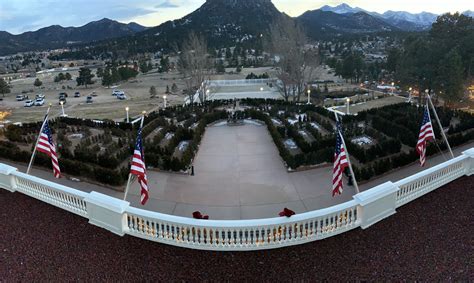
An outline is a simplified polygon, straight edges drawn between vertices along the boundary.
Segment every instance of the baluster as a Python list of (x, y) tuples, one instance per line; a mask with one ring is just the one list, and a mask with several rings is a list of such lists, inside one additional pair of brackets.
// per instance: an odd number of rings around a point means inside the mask
[(218, 233), (217, 238), (217, 245), (222, 245), (222, 230), (220, 229), (216, 229), (217, 233)]
[(269, 242), (268, 229), (267, 227), (264, 227), (264, 243), (268, 243)]
[(317, 222), (316, 225), (317, 225), (316, 228), (316, 238), (320, 233), (321, 235), (321, 221), (319, 217), (316, 221)]

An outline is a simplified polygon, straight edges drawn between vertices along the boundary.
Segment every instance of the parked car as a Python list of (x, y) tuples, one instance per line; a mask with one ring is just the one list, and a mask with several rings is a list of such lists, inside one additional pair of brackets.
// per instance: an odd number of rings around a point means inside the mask
[(74, 95), (74, 97), (80, 97), (80, 95), (81, 97), (80, 92), (75, 92)]
[(34, 101), (29, 99), (30, 100), (26, 100), (24, 104), (24, 107), (30, 107), (34, 106)]
[(126, 95), (123, 93), (118, 95), (117, 94), (117, 99), (121, 100), (125, 100), (126, 99)]
[(61, 92), (60, 94), (59, 92), (59, 97), (61, 97), (62, 96), (67, 98), (68, 96), (69, 95), (65, 92)]
[(39, 98), (44, 99), (45, 97), (45, 95), (43, 94), (36, 94), (35, 98), (38, 99)]
[(92, 96), (87, 96), (86, 101), (86, 103), (93, 103), (93, 100)]
[(112, 95), (113, 96), (124, 95), (125, 93), (123, 91), (119, 90), (113, 90)]
[(67, 102), (65, 97), (61, 97), (59, 100), (59, 104), (61, 104), (62, 101), (62, 104), (66, 104)]
[(43, 106), (44, 104), (44, 98), (36, 98), (34, 102), (34, 105), (37, 106)]
[(17, 101), (22, 101), (28, 98), (26, 95), (20, 94), (22, 95), (17, 95), (16, 98)]

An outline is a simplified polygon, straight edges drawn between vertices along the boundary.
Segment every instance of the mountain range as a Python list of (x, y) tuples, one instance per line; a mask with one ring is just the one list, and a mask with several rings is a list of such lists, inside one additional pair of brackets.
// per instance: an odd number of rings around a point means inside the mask
[(339, 14), (353, 14), (357, 13), (364, 12), (382, 20), (391, 25), (398, 27), (399, 29), (412, 31), (429, 29), (431, 27), (432, 23), (436, 21), (438, 15), (432, 13), (424, 12), (419, 13), (415, 14), (403, 11), (387, 11), (382, 14), (375, 12), (367, 11), (361, 8), (357, 7), (352, 7), (346, 4), (340, 4), (340, 5), (333, 7), (326, 5), (320, 9), (324, 11), (333, 12)]
[[(80, 27), (63, 27), (55, 25), (32, 32), (15, 35), (0, 31), (0, 55), (10, 54), (23, 51), (42, 50), (70, 46), (83, 47), (87, 46), (94, 50), (108, 51), (113, 50), (132, 54), (149, 51), (155, 51), (178, 46), (190, 31), (194, 31), (204, 35), (210, 46), (221, 47), (238, 44), (252, 46), (260, 36), (266, 34), (272, 24), (280, 17), (290, 17), (278, 10), (270, 0), (207, 0), (200, 8), (180, 19), (166, 22), (156, 27), (146, 28), (135, 23), (125, 24), (108, 19), (92, 22)], [(438, 15), (425, 12), (415, 14), (407, 12), (388, 11), (382, 14), (372, 12), (345, 4), (334, 6), (324, 6), (317, 10), (309, 11), (294, 19), (300, 22), (310, 38), (317, 39), (326, 36), (394, 31), (422, 31), (430, 28)], [(472, 17), (473, 11), (467, 11), (463, 13)]]
[(31, 31), (16, 35), (14, 35), (4, 31), (0, 31), (0, 55), (34, 50), (51, 49), (64, 47), (68, 45), (80, 43), (86, 43), (131, 35), (145, 30), (145, 27), (135, 23), (124, 24), (110, 19), (105, 18), (100, 20), (91, 22), (83, 26), (77, 27), (63, 27), (58, 25), (54, 25), (40, 29), (36, 31)]

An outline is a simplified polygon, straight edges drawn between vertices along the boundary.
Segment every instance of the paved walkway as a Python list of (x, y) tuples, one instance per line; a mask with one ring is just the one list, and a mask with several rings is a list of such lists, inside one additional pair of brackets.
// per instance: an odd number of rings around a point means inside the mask
[[(288, 173), (265, 126), (254, 124), (247, 125), (230, 127), (225, 125), (209, 127), (206, 131), (194, 163), (196, 176), (149, 171), (150, 200), (144, 207), (139, 204), (139, 187), (136, 182), (132, 185), (127, 199), (134, 206), (164, 213), (190, 217), (193, 211), (199, 210), (214, 219), (245, 219), (275, 217), (285, 206), (299, 213), (319, 209), (350, 200), (355, 193), (354, 187), (345, 186), (345, 190), (341, 196), (331, 197), (332, 166), (302, 172)], [(387, 181), (396, 181), (425, 169), (416, 164), (404, 168), (359, 186), (364, 190)], [(97, 191), (123, 199), (123, 193), (83, 182), (75, 182), (63, 178), (56, 182), (85, 191)], [(41, 169), (34, 169), (31, 174), (47, 179), (53, 180), (51, 172)], [(445, 161), (442, 155), (428, 159), (426, 168)], [(473, 143), (454, 149), (456, 155), (469, 148), (474, 147)], [(25, 167), (16, 165), (21, 171), (25, 171)]]

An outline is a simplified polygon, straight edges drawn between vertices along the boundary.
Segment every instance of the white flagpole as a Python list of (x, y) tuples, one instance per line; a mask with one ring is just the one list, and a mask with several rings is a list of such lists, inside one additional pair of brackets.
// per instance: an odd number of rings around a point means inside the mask
[[(128, 179), (126, 187), (124, 194), (124, 196), (123, 200), (125, 201), (127, 197), (131, 183), (133, 183), (134, 180), (132, 180), (133, 175), (130, 172), (128, 178)], [(144, 128), (143, 127), (145, 114), (146, 114), (146, 111), (143, 111), (141, 120), (140, 129)]]
[(50, 104), (47, 110), (44, 120), (40, 129), (40, 131), (34, 147), (32, 155), (27, 169), (26, 174), (29, 174), (30, 171), (33, 163), (34, 161), (35, 156), (40, 137), (45, 125), (46, 121), (48, 120), (48, 116), (51, 106), (51, 104)]
[[(340, 136), (341, 137), (344, 148), (348, 162), (349, 167), (351, 175), (351, 177), (353, 181), (356, 192), (356, 194), (360, 193), (359, 189), (355, 176), (350, 159), (350, 158), (345, 142), (344, 138), (341, 132), (337, 128), (337, 132)], [(338, 117), (337, 112), (334, 112), (336, 118), (336, 122), (339, 122), (339, 118)]]
[(427, 94), (428, 100), (435, 115), (435, 117), (440, 128), (441, 133), (446, 143), (450, 153), (452, 157), (453, 159), (454, 157), (454, 155), (451, 148), (447, 138), (445, 134), (442, 126), (440, 121), (433, 103), (431, 99), (431, 98), (430, 94)]

